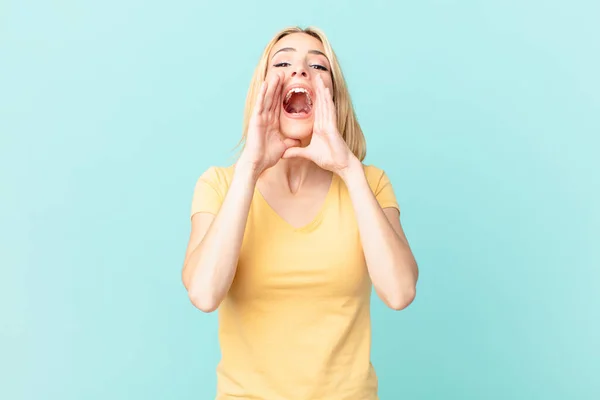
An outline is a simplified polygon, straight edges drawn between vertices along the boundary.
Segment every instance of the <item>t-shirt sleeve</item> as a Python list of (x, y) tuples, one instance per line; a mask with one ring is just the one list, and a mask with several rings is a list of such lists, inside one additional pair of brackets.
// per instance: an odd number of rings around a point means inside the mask
[(220, 169), (214, 166), (212, 166), (205, 171), (198, 179), (194, 189), (191, 208), (191, 216), (197, 213), (205, 212), (215, 215), (217, 214), (223, 202), (228, 186), (224, 175)]
[(391, 182), (385, 171), (382, 170), (373, 166), (367, 166), (366, 171), (367, 179), (378, 202), (382, 208), (395, 208), (400, 211), (400, 208)]

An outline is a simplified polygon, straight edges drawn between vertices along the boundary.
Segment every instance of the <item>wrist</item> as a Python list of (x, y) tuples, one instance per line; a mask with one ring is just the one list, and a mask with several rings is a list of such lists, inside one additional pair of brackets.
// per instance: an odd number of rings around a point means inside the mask
[(351, 153), (349, 161), (347, 166), (338, 172), (338, 174), (343, 181), (347, 184), (349, 180), (353, 179), (354, 177), (364, 175), (364, 170), (362, 164), (358, 158)]
[(234, 179), (240, 179), (244, 181), (248, 181), (255, 184), (262, 172), (259, 166), (255, 163), (248, 161), (244, 159), (240, 158), (235, 164), (234, 171)]

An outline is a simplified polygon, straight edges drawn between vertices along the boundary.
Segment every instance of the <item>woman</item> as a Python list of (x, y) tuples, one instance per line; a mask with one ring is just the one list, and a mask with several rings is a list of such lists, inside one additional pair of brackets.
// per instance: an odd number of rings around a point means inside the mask
[(362, 164), (366, 151), (364, 138), (354, 113), (347, 88), (335, 55), (325, 35), (318, 29), (288, 28), (277, 34), (265, 49), (248, 93), (244, 131), (245, 146), (234, 166), (208, 168), (197, 181), (192, 204), (192, 228), (183, 270), (183, 281), (193, 304), (202, 311), (211, 312), (219, 308), (219, 336), (222, 358), (218, 368), (218, 399), (327, 399), (377, 399), (377, 378), (370, 361), (370, 298), (372, 285), (386, 305), (396, 310), (406, 308), (415, 297), (418, 269), (399, 220), (399, 208), (390, 182), (383, 170)]

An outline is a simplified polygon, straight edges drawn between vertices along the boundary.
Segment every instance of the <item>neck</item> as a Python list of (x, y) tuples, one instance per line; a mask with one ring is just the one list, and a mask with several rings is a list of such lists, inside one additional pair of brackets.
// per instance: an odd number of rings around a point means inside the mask
[(295, 158), (291, 159), (282, 159), (274, 166), (264, 172), (261, 178), (268, 182), (278, 185), (282, 185), (286, 187), (293, 193), (297, 192), (300, 188), (306, 185), (311, 186), (316, 183), (331, 178), (331, 172), (324, 170), (311, 161), (300, 158)]

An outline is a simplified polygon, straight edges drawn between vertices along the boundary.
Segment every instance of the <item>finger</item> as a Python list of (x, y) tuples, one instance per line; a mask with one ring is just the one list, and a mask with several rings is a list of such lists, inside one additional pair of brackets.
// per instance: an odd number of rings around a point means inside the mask
[(325, 88), (325, 95), (327, 107), (326, 108), (327, 117), (333, 120), (335, 119), (335, 113), (334, 106), (330, 90), (329, 88)]
[(278, 75), (274, 75), (269, 81), (269, 87), (268, 87), (264, 101), (264, 110), (269, 111), (271, 108), (274, 99), (275, 89), (278, 85), (279, 80), (279, 76)]
[(287, 138), (283, 139), (284, 146), (285, 146), (287, 150), (288, 148), (300, 146), (301, 142), (297, 139), (296, 139)]
[(263, 108), (264, 99), (266, 91), (267, 91), (268, 83), (265, 81), (263, 81), (260, 86), (258, 95), (254, 105), (255, 113), (262, 113), (264, 109)]
[(326, 88), (323, 81), (321, 76), (319, 76), (320, 87), (321, 99), (321, 110), (322, 108), (321, 115), (322, 121), (324, 124), (327, 120), (328, 112), (328, 104), (327, 97)]
[(318, 76), (315, 82), (315, 87), (313, 103), (314, 115), (314, 120), (313, 124), (315, 129), (318, 127), (319, 117), (320, 108), (319, 104), (320, 100), (320, 90)]
[(324, 116), (327, 116), (327, 112), (329, 109), (329, 92), (327, 87), (326, 87), (324, 82), (321, 76), (319, 76), (319, 79), (322, 97), (324, 112), (325, 110)]
[(299, 147), (291, 147), (287, 149), (286, 149), (282, 156), (285, 159), (294, 158), (298, 157), (299, 158), (311, 159), (311, 155), (307, 148)]
[(275, 89), (275, 94), (273, 103), (271, 109), (271, 111), (275, 112), (276, 116), (280, 115), (277, 112), (280, 106), (281, 106), (283, 85), (283, 78), (281, 74), (277, 74), (278, 76), (278, 82)]
[(315, 117), (315, 121), (318, 129), (321, 130), (323, 125), (324, 119), (325, 114), (324, 113), (325, 102), (324, 101), (323, 86), (323, 82), (320, 76), (317, 79), (317, 102), (318, 104)]
[(329, 109), (329, 105), (327, 102), (327, 89), (325, 86), (325, 82), (323, 82), (323, 77), (322, 79), (319, 75), (319, 81), (321, 85), (321, 117), (324, 124), (327, 120), (328, 113)]
[(337, 127), (337, 123), (335, 111), (335, 107), (333, 103), (333, 100), (330, 89), (326, 87), (323, 80), (321, 76), (319, 76), (321, 83), (322, 91), (323, 93), (324, 111), (323, 115), (324, 121), (333, 122)]

